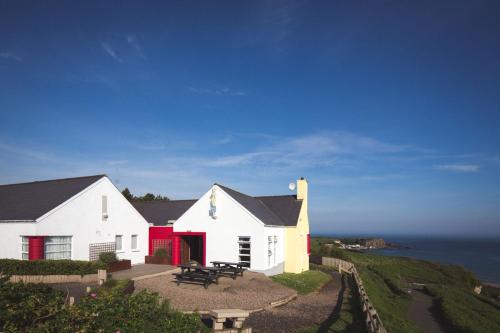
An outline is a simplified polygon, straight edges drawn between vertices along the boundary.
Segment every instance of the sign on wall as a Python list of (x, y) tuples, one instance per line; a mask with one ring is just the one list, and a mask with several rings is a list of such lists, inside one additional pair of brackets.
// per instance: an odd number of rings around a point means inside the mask
[(216, 212), (216, 191), (215, 186), (213, 189), (212, 187), (212, 192), (210, 196), (210, 204), (209, 215), (213, 220), (217, 219)]

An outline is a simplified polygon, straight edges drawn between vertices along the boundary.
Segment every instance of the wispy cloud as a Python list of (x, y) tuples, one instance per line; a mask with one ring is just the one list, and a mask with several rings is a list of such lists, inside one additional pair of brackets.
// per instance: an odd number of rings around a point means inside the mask
[(100, 44), (102, 48), (105, 52), (106, 53), (116, 61), (122, 63), (123, 63), (123, 61), (117, 54), (110, 44), (102, 41), (100, 41)]
[(197, 94), (204, 95), (222, 96), (231, 97), (240, 97), (248, 95), (245, 91), (237, 90), (232, 89), (228, 87), (223, 87), (214, 89), (200, 88), (192, 87), (188, 87), (189, 90)]
[(287, 147), (299, 153), (314, 155), (343, 154), (383, 154), (398, 153), (414, 149), (411, 145), (398, 145), (384, 142), (370, 137), (358, 135), (350, 132), (337, 131), (335, 132), (321, 132), (310, 134), (295, 138), (285, 140), (282, 144), (283, 148)]
[(43, 162), (54, 162), (58, 159), (50, 154), (35, 150), (25, 148), (10, 144), (0, 142), (0, 152), (8, 153), (9, 154), (14, 154), (23, 157), (32, 159)]
[(479, 165), (471, 164), (446, 164), (444, 165), (438, 165), (434, 167), (438, 170), (447, 171), (465, 173), (471, 173), (479, 171), (480, 167)]
[(136, 36), (132, 35), (128, 35), (126, 38), (129, 45), (136, 50), (140, 57), (144, 59), (146, 58), (144, 52), (142, 45), (139, 42)]
[(11, 52), (0, 52), (0, 58), (10, 60), (14, 60), (20, 62), (22, 61), (22, 58), (18, 56)]
[(133, 148), (141, 150), (150, 151), (159, 151), (167, 149), (167, 145), (163, 144), (147, 143), (132, 143), (129, 145)]
[(197, 158), (196, 164), (208, 167), (223, 167), (227, 168), (252, 165), (259, 166), (275, 166), (281, 168), (309, 168), (339, 165), (345, 165), (349, 159), (365, 158), (367, 156), (390, 156), (420, 152), (420, 148), (410, 145), (398, 145), (385, 142), (370, 137), (357, 135), (349, 132), (319, 132), (296, 137), (261, 137), (262, 146), (249, 151), (230, 155), (216, 156), (209, 158)]
[(126, 160), (110, 160), (106, 162), (107, 165), (112, 166), (124, 165), (128, 163), (130, 161)]

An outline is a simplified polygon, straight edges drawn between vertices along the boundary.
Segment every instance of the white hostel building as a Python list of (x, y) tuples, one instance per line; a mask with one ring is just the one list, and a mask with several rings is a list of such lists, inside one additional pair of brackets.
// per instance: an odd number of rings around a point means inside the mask
[(45, 259), (97, 260), (100, 252), (115, 251), (120, 259), (130, 259), (133, 264), (143, 263), (148, 251), (148, 224), (105, 175), (92, 176), (25, 183), (0, 186), (0, 232), (2, 239), (0, 246), (0, 258), (28, 259), (30, 260)]
[(186, 200), (159, 202), (137, 202), (133, 205), (150, 223), (149, 253), (153, 254), (158, 247), (166, 248), (172, 259), (172, 265), (194, 261), (204, 265), (210, 265), (212, 261), (241, 262), (252, 270), (271, 275), (287, 272), (299, 273), (309, 269), (309, 227), (307, 213), (307, 181), (301, 178), (297, 183), (297, 195), (267, 196), (250, 196), (216, 183), (197, 200)]

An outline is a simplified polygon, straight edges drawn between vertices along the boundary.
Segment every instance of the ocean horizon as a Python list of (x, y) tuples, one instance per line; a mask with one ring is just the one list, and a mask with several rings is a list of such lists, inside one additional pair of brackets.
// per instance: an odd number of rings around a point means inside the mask
[(500, 239), (496, 238), (464, 237), (451, 237), (453, 236), (441, 237), (388, 235), (372, 236), (342, 235), (331, 235), (324, 234), (313, 236), (320, 237), (345, 238), (383, 238), (386, 242), (396, 244), (404, 248), (390, 248), (370, 250), (368, 252), (382, 255), (408, 257), (432, 261), (447, 264), (453, 264), (460, 265), (472, 272), (482, 281), (488, 283), (500, 284)]

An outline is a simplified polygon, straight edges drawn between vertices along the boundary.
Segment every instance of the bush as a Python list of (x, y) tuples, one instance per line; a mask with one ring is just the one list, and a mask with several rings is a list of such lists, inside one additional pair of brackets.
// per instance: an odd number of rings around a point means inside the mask
[(108, 265), (113, 263), (118, 262), (118, 259), (115, 252), (103, 252), (99, 254), (99, 260), (104, 263)]
[(98, 269), (105, 269), (108, 267), (104, 263), (96, 261), (84, 261), (62, 260), (42, 260), (30, 261), (10, 259), (0, 259), (0, 274), (9, 275), (77, 275), (96, 274)]
[(26, 328), (34, 325), (42, 318), (49, 318), (64, 308), (64, 293), (53, 289), (46, 285), (38, 284), (9, 283), (7, 276), (0, 279), (0, 331), (11, 332), (17, 332), (26, 331)]
[(154, 253), (154, 256), (159, 257), (168, 257), (168, 254), (166, 249), (162, 248), (158, 248)]
[(64, 306), (64, 294), (41, 284), (8, 283), (5, 278), (0, 280), (0, 331), (11, 332), (117, 332), (203, 332), (207, 330), (197, 315), (193, 314), (189, 315), (170, 309), (168, 301), (162, 300), (157, 294), (144, 291), (131, 295), (123, 295), (122, 291), (117, 287), (120, 283), (106, 292), (93, 293), (83, 298), (72, 307)]

